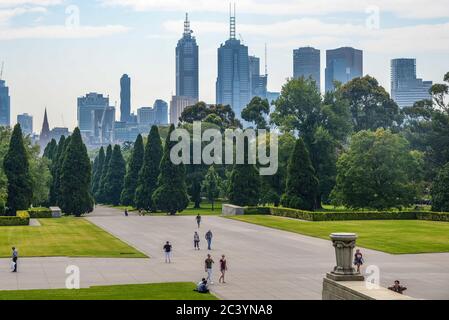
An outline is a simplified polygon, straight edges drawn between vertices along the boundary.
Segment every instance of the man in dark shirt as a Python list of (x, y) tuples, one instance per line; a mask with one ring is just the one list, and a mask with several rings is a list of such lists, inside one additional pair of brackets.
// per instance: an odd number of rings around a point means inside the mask
[(196, 221), (198, 226), (198, 228), (200, 228), (201, 218), (200, 214), (199, 213), (196, 217)]
[(214, 263), (213, 259), (212, 259), (210, 254), (208, 254), (206, 259), (205, 262), (205, 272), (207, 272), (207, 281), (211, 284), (213, 284), (212, 277), (212, 266)]
[(210, 229), (206, 234), (205, 237), (207, 241), (208, 245), (208, 250), (211, 250), (211, 243), (213, 235)]
[(171, 259), (172, 245), (167, 241), (163, 248), (163, 249), (165, 253), (165, 263), (171, 263)]
[(17, 272), (18, 256), (18, 252), (15, 247), (12, 247), (12, 261), (14, 264), (14, 266), (12, 272)]
[(401, 286), (399, 280), (396, 280), (394, 283), (394, 285), (389, 287), (388, 289), (400, 294), (403, 294), (404, 291), (408, 289), (407, 288), (403, 286)]

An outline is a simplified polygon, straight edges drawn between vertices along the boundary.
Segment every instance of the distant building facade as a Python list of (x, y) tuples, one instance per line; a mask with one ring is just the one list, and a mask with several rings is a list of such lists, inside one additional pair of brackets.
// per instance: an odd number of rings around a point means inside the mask
[(120, 120), (124, 122), (129, 122), (130, 120), (131, 108), (131, 81), (130, 77), (126, 74), (125, 74), (121, 77), (120, 82)]
[(33, 117), (30, 115), (26, 113), (22, 114), (17, 115), (17, 123), (20, 124), (22, 131), (24, 135), (32, 135), (33, 133)]
[(196, 38), (192, 36), (193, 32), (190, 27), (190, 22), (188, 18), (188, 14), (186, 14), (186, 18), (184, 24), (184, 30), (183, 37), (178, 42), (176, 49), (176, 95), (190, 97), (195, 99), (199, 99), (199, 48), (196, 41)]
[(216, 104), (230, 105), (234, 111), (237, 118), (241, 119), (241, 112), (251, 99), (251, 89), (249, 65), (248, 47), (242, 44), (241, 41), (236, 39), (235, 19), (235, 15), (230, 17), (230, 36), (228, 40), (218, 48), (218, 74), (216, 82)]
[(325, 88), (326, 92), (334, 90), (334, 81), (338, 81), (344, 84), (355, 78), (363, 76), (363, 51), (349, 47), (343, 47), (326, 51), (326, 59), (325, 82)]
[(408, 58), (391, 59), (391, 97), (398, 105), (401, 108), (413, 106), (415, 102), (431, 98), (430, 90), (432, 86), (432, 81), (424, 81), (416, 76), (416, 59)]
[(152, 108), (150, 107), (142, 107), (137, 110), (137, 124), (142, 125), (152, 125), (156, 124), (160, 125), (164, 125), (168, 124), (168, 103), (163, 100), (159, 99), (155, 101), (155, 102)]
[(110, 106), (109, 105), (109, 98), (97, 93), (88, 93), (86, 96), (78, 98), (78, 108), (77, 112), (78, 126), (83, 136), (87, 143), (106, 143), (113, 140), (113, 134), (115, 119), (115, 108)]
[(198, 102), (198, 99), (192, 98), (193, 97), (179, 96), (172, 96), (172, 98), (170, 102), (170, 123), (175, 125), (175, 126), (179, 123), (179, 119), (182, 113), (186, 107), (194, 105)]
[(253, 56), (249, 56), (250, 83), (251, 91), (251, 98), (258, 96), (262, 98), (267, 98), (267, 85), (268, 75), (260, 75), (260, 58)]
[(4, 80), (0, 80), (0, 126), (10, 126), (10, 112), (11, 114), (10, 106), (10, 102), (9, 89), (6, 85), (6, 83)]
[(55, 139), (57, 143), (59, 141), (61, 137), (61, 136), (68, 137), (70, 134), (69, 129), (66, 127), (54, 127), (50, 132), (51, 139)]
[(321, 87), (320, 83), (321, 81), (320, 69), (321, 70), (320, 54), (320, 50), (316, 49), (312, 47), (301, 47), (293, 51), (293, 77), (297, 79), (301, 77), (307, 78), (311, 77), (316, 83), (319, 91)]

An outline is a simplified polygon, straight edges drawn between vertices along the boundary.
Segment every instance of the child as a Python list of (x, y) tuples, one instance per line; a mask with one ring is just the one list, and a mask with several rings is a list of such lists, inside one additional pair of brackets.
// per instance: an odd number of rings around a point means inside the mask
[(355, 254), (354, 257), (354, 265), (357, 266), (357, 272), (360, 272), (360, 268), (362, 264), (363, 266), (364, 259), (363, 261), (363, 256), (359, 249), (357, 249)]

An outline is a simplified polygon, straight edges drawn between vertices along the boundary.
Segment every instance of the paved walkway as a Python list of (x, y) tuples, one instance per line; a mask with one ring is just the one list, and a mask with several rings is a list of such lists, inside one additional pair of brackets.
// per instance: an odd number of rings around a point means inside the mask
[[(204, 233), (210, 228), (214, 234), (212, 255), (216, 262), (214, 273), (215, 283), (212, 287), (213, 292), (223, 299), (321, 299), (322, 277), (334, 266), (334, 251), (329, 241), (309, 237), (218, 217), (205, 216), (200, 231), (202, 251), (193, 250), (193, 232), (197, 230), (194, 216), (164, 217), (146, 217), (134, 216), (124, 217), (121, 212), (110, 208), (98, 207), (88, 219), (92, 222), (149, 255), (152, 259), (86, 259), (64, 258), (39, 258), (21, 259), (19, 274), (12, 274), (7, 271), (9, 264), (8, 259), (0, 259), (0, 289), (60, 288), (65, 286), (65, 268), (71, 264), (79, 266), (81, 271), (81, 286), (97, 285), (184, 281), (198, 281), (204, 274), (203, 262), (206, 255)], [(409, 287), (407, 294), (416, 298), (433, 299), (449, 299), (449, 254), (393, 255), (364, 249), (366, 265), (376, 265), (380, 267), (381, 284), (385, 286), (398, 279)], [(229, 265), (226, 284), (218, 284), (218, 261), (222, 253), (226, 254)], [(173, 264), (165, 264), (162, 249), (163, 243), (170, 240), (174, 246)]]

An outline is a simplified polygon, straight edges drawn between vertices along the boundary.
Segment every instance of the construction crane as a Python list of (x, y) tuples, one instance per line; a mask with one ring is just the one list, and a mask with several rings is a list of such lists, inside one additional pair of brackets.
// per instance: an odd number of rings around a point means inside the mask
[(4, 61), (2, 61), (2, 63), (0, 71), (0, 80), (4, 79), (3, 78), (4, 65)]

